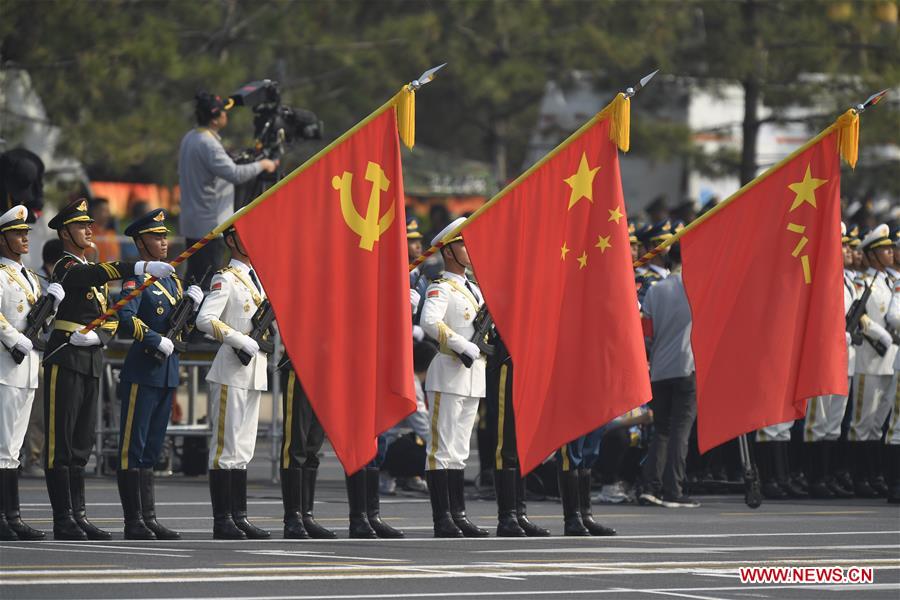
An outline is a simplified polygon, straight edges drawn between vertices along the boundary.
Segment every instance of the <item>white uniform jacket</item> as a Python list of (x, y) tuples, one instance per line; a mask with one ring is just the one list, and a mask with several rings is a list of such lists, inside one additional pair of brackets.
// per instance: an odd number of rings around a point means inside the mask
[(0, 385), (22, 388), (37, 388), (39, 379), (40, 355), (33, 349), (20, 364), (16, 364), (8, 350), (13, 347), (26, 326), (28, 313), (41, 295), (40, 281), (36, 274), (26, 268), (27, 278), (22, 272), (22, 265), (6, 258), (0, 257), (0, 342), (6, 348), (0, 348)]
[(462, 276), (446, 272), (427, 288), (425, 301), (421, 312), (420, 325), (426, 334), (438, 342), (440, 352), (434, 358), (428, 368), (425, 386), (425, 390), (479, 398), (484, 397), (486, 390), (486, 358), (482, 355), (467, 369), (456, 354), (462, 351), (464, 340), (471, 340), (475, 331), (472, 323), (483, 301), (480, 289), (473, 283), (469, 282), (472, 292), (466, 286), (466, 279)]
[(206, 297), (198, 313), (196, 320), (196, 328), (222, 342), (207, 376), (207, 381), (250, 390), (265, 391), (267, 387), (267, 355), (260, 352), (244, 367), (234, 350), (242, 347), (242, 337), (235, 333), (248, 334), (252, 331), (252, 318), (258, 306), (265, 298), (264, 290), (258, 292), (249, 273), (250, 267), (239, 261), (232, 259), (227, 267), (215, 274), (211, 282), (210, 292)]
[[(893, 293), (893, 288), (886, 273), (870, 269), (865, 279), (867, 285), (871, 282), (871, 292), (866, 307), (866, 317), (863, 321), (863, 329), (867, 332), (871, 329), (886, 328), (886, 317)], [(892, 375), (894, 362), (897, 351), (897, 345), (893, 344), (889, 347), (887, 353), (881, 358), (868, 341), (864, 341), (862, 345), (857, 347), (856, 362), (856, 373), (871, 375)]]

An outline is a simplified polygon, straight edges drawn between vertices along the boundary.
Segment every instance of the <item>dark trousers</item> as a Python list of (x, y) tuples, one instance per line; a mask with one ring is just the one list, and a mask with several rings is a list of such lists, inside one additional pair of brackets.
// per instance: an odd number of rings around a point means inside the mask
[(45, 468), (70, 467), (84, 467), (89, 459), (94, 443), (97, 414), (96, 403), (99, 391), (99, 379), (55, 364), (45, 367), (43, 381), (45, 421), (47, 427), (44, 444)]
[(602, 438), (602, 448), (598, 462), (601, 475), (601, 482), (605, 485), (614, 483), (623, 478), (623, 469), (629, 448), (630, 440), (629, 427), (619, 427), (605, 431)]
[(282, 373), (282, 384), (283, 432), (281, 451), (281, 469), (309, 468), (314, 469), (319, 467), (318, 453), (324, 443), (325, 433), (294, 370), (289, 368), (286, 373)]
[(123, 381), (118, 388), (121, 404), (119, 446), (120, 469), (152, 469), (159, 458), (162, 448), (171, 414), (174, 389), (137, 384)]
[[(225, 255), (226, 245), (223, 238), (219, 237), (212, 240), (199, 250), (188, 258), (187, 264), (186, 281), (196, 281), (203, 289), (208, 289), (213, 275), (220, 269), (225, 266)], [(198, 239), (186, 238), (187, 249), (191, 247)]]
[(512, 388), (513, 382), (512, 364), (508, 361), (499, 365), (489, 367), (486, 374), (486, 382), (487, 388), (485, 401), (487, 410), (486, 417), (491, 436), (495, 440), (493, 458), (493, 469), (500, 470), (510, 468), (518, 468), (518, 461)]
[(582, 469), (592, 469), (597, 462), (600, 455), (600, 450), (601, 440), (603, 436), (603, 429), (602, 427), (586, 435), (582, 436), (560, 448), (557, 452), (556, 457), (561, 463), (563, 471)]
[(685, 476), (685, 465), (691, 429), (697, 412), (695, 379), (693, 375), (686, 377), (674, 378), (651, 382), (653, 398), (649, 404), (653, 411), (654, 433), (643, 469), (643, 478), (645, 486), (654, 491), (661, 489), (665, 495), (677, 498), (683, 494), (682, 484)]

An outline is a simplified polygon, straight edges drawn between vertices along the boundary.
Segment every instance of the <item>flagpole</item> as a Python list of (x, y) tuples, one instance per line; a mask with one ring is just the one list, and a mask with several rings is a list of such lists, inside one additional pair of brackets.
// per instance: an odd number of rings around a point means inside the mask
[[(871, 96), (863, 103), (849, 109), (824, 130), (767, 170), (743, 186), (737, 191), (726, 199), (648, 252), (633, 263), (633, 267), (637, 268), (646, 264), (656, 256), (679, 241), (682, 237), (709, 219), (732, 202), (776, 172), (783, 166), (837, 130), (839, 134), (838, 150), (846, 162), (855, 168), (858, 143), (858, 130), (859, 114), (879, 102), (888, 90), (884, 90)], [(846, 139), (849, 134), (854, 139)]]
[[(614, 119), (625, 120), (630, 120), (630, 98), (646, 85), (658, 72), (657, 70), (642, 79), (636, 86), (627, 88), (625, 92), (618, 93), (613, 100), (563, 141), (495, 195), (456, 228), (450, 232), (440, 241), (426, 250), (409, 265), (409, 271), (413, 270), (446, 245), (445, 240), (453, 239), (459, 236), (460, 232), (468, 226), (503, 198), (529, 176), (561, 152), (586, 131), (600, 121), (612, 115)], [(629, 145), (627, 124), (625, 124), (625, 139), (614, 139), (620, 149), (627, 152)], [(621, 128), (621, 122), (618, 128), (614, 122), (611, 127), (611, 138), (614, 138), (615, 130)]]
[[(240, 209), (169, 263), (172, 267), (176, 267), (202, 248), (290, 181), (319, 161), (326, 154), (346, 140), (391, 107), (409, 107), (412, 103), (417, 90), (434, 79), (435, 73), (446, 65), (445, 63), (426, 71), (418, 78), (402, 86), (398, 92), (378, 108), (315, 154), (285, 177)], [(129, 302), (158, 279), (150, 276), (138, 287), (122, 298), (83, 328), (80, 333), (86, 333), (94, 329), (114, 315)], [(66, 344), (65, 343), (43, 358), (45, 360), (54, 354)], [(403, 141), (411, 146), (413, 141), (408, 137)], [(410, 129), (413, 123), (400, 124)]]

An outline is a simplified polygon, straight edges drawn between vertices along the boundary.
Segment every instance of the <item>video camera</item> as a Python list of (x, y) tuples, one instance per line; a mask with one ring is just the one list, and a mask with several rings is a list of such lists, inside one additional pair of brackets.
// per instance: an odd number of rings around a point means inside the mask
[(281, 104), (281, 97), (278, 82), (267, 79), (246, 83), (230, 96), (236, 106), (250, 106), (254, 113), (254, 136), (256, 140), (255, 146), (240, 153), (234, 160), (238, 163), (250, 163), (264, 158), (279, 159), (296, 140), (323, 139), (324, 123), (312, 111), (295, 108)]

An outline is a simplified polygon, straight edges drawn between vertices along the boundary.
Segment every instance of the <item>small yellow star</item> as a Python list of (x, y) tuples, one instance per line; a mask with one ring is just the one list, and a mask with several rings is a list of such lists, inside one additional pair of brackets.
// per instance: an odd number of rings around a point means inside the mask
[(610, 214), (608, 221), (614, 221), (617, 225), (620, 219), (624, 216), (620, 211), (618, 205), (616, 208), (611, 210), (609, 208), (608, 210)]
[(582, 269), (586, 267), (587, 261), (587, 256), (586, 252), (583, 252), (581, 256), (577, 259), (579, 263), (579, 269)]
[(610, 240), (611, 236), (598, 236), (598, 240), (595, 246), (601, 250), (601, 253), (605, 253), (605, 250), (611, 247)]
[(583, 152), (577, 172), (563, 181), (571, 187), (571, 192), (568, 207), (569, 210), (579, 201), (583, 198), (587, 198), (589, 202), (593, 202), (593, 180), (600, 166), (591, 169), (588, 164), (586, 154)]
[(565, 242), (561, 248), (561, 260), (565, 260), (567, 254), (570, 250), (567, 246)]
[(803, 181), (794, 183), (789, 185), (789, 189), (795, 193), (795, 197), (789, 211), (790, 213), (805, 202), (809, 203), (813, 208), (817, 208), (815, 194), (815, 190), (819, 187), (827, 183), (828, 179), (819, 179), (811, 177), (810, 167), (808, 164)]

